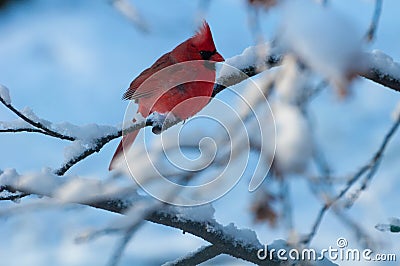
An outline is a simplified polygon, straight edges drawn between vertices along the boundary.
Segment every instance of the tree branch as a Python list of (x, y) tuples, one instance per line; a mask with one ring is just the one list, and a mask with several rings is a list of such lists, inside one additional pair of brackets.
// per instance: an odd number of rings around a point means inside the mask
[[(268, 260), (260, 260), (257, 256), (257, 251), (263, 248), (260, 242), (255, 243), (251, 243), (239, 240), (232, 235), (225, 232), (223, 226), (214, 220), (202, 222), (188, 219), (179, 218), (170, 211), (163, 210), (159, 210), (149, 215), (145, 220), (155, 223), (160, 224), (179, 229), (183, 231), (199, 237), (211, 243), (220, 249), (221, 253), (227, 254), (237, 258), (241, 259), (260, 265), (280, 265), (280, 262)], [(118, 213), (122, 213), (130, 207), (131, 203), (118, 198), (105, 201), (90, 203), (89, 205), (96, 208)], [(236, 231), (240, 233), (240, 229)]]
[(371, 23), (367, 32), (366, 37), (367, 40), (370, 41), (374, 39), (375, 35), (378, 25), (380, 17), (382, 10), (382, 0), (375, 0), (375, 6), (373, 16), (371, 22)]
[(27, 128), (14, 128), (0, 129), (0, 133), (12, 133), (25, 132), (34, 133), (38, 133), (50, 136), (53, 136), (48, 133), (40, 129), (34, 128), (25, 127)]
[[(260, 69), (264, 70), (279, 65), (283, 57), (284, 56), (273, 51), (267, 56), (263, 66), (257, 65), (257, 62), (253, 62), (239, 71), (223, 76), (219, 77), (213, 91), (212, 97), (214, 97), (220, 92), (228, 87), (235, 85), (246, 79), (259, 73)], [(368, 70), (358, 74), (359, 75), (397, 91), (400, 91), (400, 77), (387, 73), (375, 59), (373, 53), (366, 53), (365, 56), (367, 58)], [(74, 165), (91, 155), (101, 150), (103, 146), (112, 140), (122, 136), (122, 129), (116, 133), (104, 136), (93, 140), (93, 145), (75, 157), (63, 164), (60, 168), (54, 171), (58, 175), (63, 175)], [(43, 130), (44, 134), (72, 141), (77, 139), (74, 137), (63, 135), (50, 129), (38, 122), (33, 121), (14, 108), (12, 105), (7, 103), (0, 97), (0, 101), (9, 109), (16, 114), (22, 119), (38, 129)], [(142, 122), (132, 125), (132, 130), (136, 130), (144, 127), (153, 125), (152, 121), (146, 121), (146, 123)], [(392, 72), (400, 73), (400, 66), (397, 64), (393, 64), (392, 68), (395, 68)], [(178, 119), (162, 129), (163, 130), (180, 122)], [(256, 49), (256, 47), (251, 47), (250, 49)], [(157, 129), (156, 132), (160, 133)]]
[(389, 88), (398, 92), (400, 92), (400, 77), (395, 77), (389, 74), (374, 66), (370, 66), (367, 71), (360, 73), (359, 75), (365, 78), (375, 82)]
[(304, 239), (302, 243), (309, 245), (311, 241), (316, 234), (322, 221), (324, 216), (328, 210), (344, 196), (357, 181), (364, 176), (364, 174), (368, 173), (366, 177), (364, 182), (361, 187), (357, 192), (357, 197), (351, 197), (352, 204), (356, 200), (358, 196), (361, 191), (365, 190), (368, 182), (373, 178), (378, 169), (383, 156), (385, 150), (389, 142), (392, 138), (394, 134), (400, 126), (400, 115), (398, 115), (395, 121), (389, 130), (386, 134), (379, 148), (370, 161), (365, 165), (350, 178), (347, 183), (344, 189), (343, 189), (332, 199), (328, 199), (324, 205), (319, 212), (311, 231)]
[(163, 264), (163, 266), (178, 266), (193, 265), (197, 265), (204, 262), (209, 260), (221, 254), (222, 252), (217, 246), (213, 245), (209, 245), (200, 248), (196, 251), (178, 259), (174, 261)]
[[(217, 247), (221, 253), (227, 254), (259, 265), (279, 265), (279, 262), (269, 260), (269, 256), (264, 260), (260, 260), (257, 256), (258, 250), (264, 248), (257, 239), (255, 233), (245, 232), (238, 229), (232, 224), (225, 227), (212, 218), (202, 221), (196, 220), (185, 214), (180, 212), (178, 208), (171, 206), (164, 206), (162, 209), (158, 208), (145, 215), (145, 220), (155, 223), (179, 229), (204, 239)], [(15, 176), (4, 176), (2, 182), (9, 187), (8, 189), (36, 195), (49, 197), (57, 200), (57, 194), (65, 183), (63, 178), (52, 175), (43, 178), (52, 184), (51, 190), (45, 189), (41, 186), (30, 186), (29, 182), (35, 182), (31, 175), (25, 176)], [(106, 198), (100, 195), (96, 195), (97, 200), (79, 199), (70, 202), (93, 207), (116, 213), (124, 214), (137, 203), (138, 197), (131, 198), (121, 193), (116, 193)], [(35, 178), (42, 179), (40, 175)], [(25, 178), (29, 180), (27, 185)], [(135, 229), (138, 224), (134, 224)]]
[[(122, 130), (119, 130), (118, 132), (108, 135), (99, 138), (93, 141), (94, 144), (89, 148), (85, 150), (80, 154), (77, 156), (72, 158), (62, 165), (61, 167), (54, 171), (55, 174), (61, 176), (65, 174), (70, 168), (87, 157), (91, 155), (96, 152), (99, 152), (105, 144), (109, 143), (112, 140), (118, 138), (122, 136)], [(137, 123), (133, 126), (137, 129), (144, 127), (144, 122), (140, 123)]]
[(46, 135), (65, 140), (74, 141), (75, 139), (74, 137), (65, 135), (50, 129), (41, 123), (33, 120), (29, 118), (21, 112), (14, 108), (12, 104), (11, 103), (7, 103), (1, 96), (0, 98), (0, 102), (7, 108), (23, 120), (34, 127), (41, 130), (46, 133)]

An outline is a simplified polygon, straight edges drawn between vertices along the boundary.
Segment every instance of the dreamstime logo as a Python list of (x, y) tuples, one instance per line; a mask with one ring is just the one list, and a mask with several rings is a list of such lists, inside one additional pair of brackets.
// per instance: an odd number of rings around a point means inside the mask
[[(215, 84), (215, 74), (211, 71), (197, 71), (204, 66), (204, 61), (190, 61), (166, 67), (154, 74), (141, 84), (133, 96), (139, 100), (139, 111), (136, 104), (131, 101), (125, 113), (123, 128), (125, 137), (133, 132), (128, 130), (132, 124), (132, 119), (139, 116), (135, 113), (147, 114), (160, 109), (160, 103), (174, 107), (169, 113), (154, 113), (151, 120), (160, 127), (177, 119), (185, 119), (184, 115), (192, 116), (202, 109), (198, 114), (186, 121), (170, 128), (158, 136), (148, 132), (152, 130), (147, 127), (137, 137), (131, 149), (124, 149), (125, 162), (132, 177), (147, 193), (164, 202), (181, 206), (193, 206), (208, 203), (221, 197), (234, 187), (244, 174), (246, 169), (252, 169), (245, 175), (250, 177), (249, 191), (255, 191), (264, 180), (271, 166), (275, 150), (275, 125), (271, 109), (262, 89), (250, 78), (244, 94), (241, 90), (234, 90), (222, 81), (217, 81), (218, 85), (228, 87), (227, 102), (217, 98), (211, 99), (205, 95), (195, 95), (183, 101), (172, 102), (172, 99), (182, 98), (184, 93), (188, 93), (194, 84)], [(231, 75), (245, 77), (246, 74), (231, 66), (224, 64), (220, 70), (226, 76)], [(254, 145), (258, 147), (258, 159), (251, 153)], [(197, 182), (188, 184), (188, 180)]]
[(289, 248), (285, 246), (277, 247), (269, 246), (265, 245), (264, 248), (257, 251), (257, 257), (261, 260), (275, 260), (286, 261), (290, 260), (295, 261), (320, 261), (326, 259), (333, 261), (396, 261), (396, 254), (390, 253), (387, 254), (383, 253), (375, 253), (370, 249), (354, 249), (348, 248), (348, 240), (340, 236), (336, 241), (336, 247), (330, 246), (320, 251), (310, 248), (301, 249)]

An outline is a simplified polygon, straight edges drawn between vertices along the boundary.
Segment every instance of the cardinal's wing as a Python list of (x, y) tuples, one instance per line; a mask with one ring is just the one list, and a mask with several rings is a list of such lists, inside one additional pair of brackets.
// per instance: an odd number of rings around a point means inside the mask
[(162, 84), (161, 78), (166, 75), (160, 74), (162, 70), (174, 64), (175, 62), (171, 56), (171, 53), (166, 53), (161, 57), (150, 67), (145, 70), (135, 79), (131, 82), (130, 86), (123, 96), (123, 99), (128, 100), (136, 100), (145, 97), (151, 97), (154, 93), (158, 91), (160, 84)]
[(183, 83), (195, 81), (202, 68), (204, 68), (202, 61), (190, 61), (178, 64), (172, 59), (170, 53), (167, 53), (159, 59), (149, 68), (144, 71), (131, 83), (130, 87), (123, 96), (123, 99), (137, 100), (141, 98), (157, 97), (163, 94), (167, 91), (183, 84)]

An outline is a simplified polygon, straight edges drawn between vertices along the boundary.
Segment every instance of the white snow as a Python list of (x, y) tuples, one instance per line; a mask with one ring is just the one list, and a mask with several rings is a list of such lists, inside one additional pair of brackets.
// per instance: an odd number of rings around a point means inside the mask
[(400, 80), (400, 65), (399, 63), (394, 61), (392, 57), (389, 56), (383, 52), (379, 50), (373, 50), (369, 55), (369, 66), (373, 68), (377, 69), (383, 73), (389, 75), (398, 80)]
[(176, 217), (180, 220), (184, 221), (189, 220), (200, 222), (209, 221), (214, 220), (214, 215), (215, 211), (214, 207), (210, 204), (206, 204), (204, 205), (192, 207), (177, 207), (172, 209), (177, 212), (176, 213)]
[(33, 128), (32, 126), (23, 120), (21, 119), (15, 119), (17, 120), (7, 121), (0, 121), (0, 128), (3, 129), (11, 129), (28, 128)]
[(164, 113), (152, 112), (154, 113), (150, 114), (148, 118), (146, 119), (152, 121), (154, 127), (156, 126), (161, 128), (166, 124), (168, 124), (177, 121), (177, 118), (171, 113)]
[(56, 131), (62, 134), (75, 137), (85, 143), (90, 143), (94, 140), (103, 136), (104, 136), (118, 132), (118, 128), (116, 127), (104, 125), (100, 125), (93, 123), (88, 124), (80, 126), (72, 124), (68, 122), (63, 122), (58, 124), (53, 124), (51, 128)]
[(234, 243), (244, 245), (248, 244), (256, 246), (260, 246), (260, 243), (255, 232), (255, 231), (248, 229), (239, 229), (232, 223), (229, 224), (223, 227), (223, 232), (231, 236), (237, 241)]
[[(235, 67), (239, 69), (245, 68), (249, 66), (258, 66), (254, 64), (256, 64), (259, 60), (261, 56), (263, 60), (265, 60), (267, 53), (270, 52), (270, 44), (268, 43), (264, 43), (255, 46), (251, 46), (246, 48), (240, 55), (237, 55), (226, 60), (225, 63), (231, 66)], [(260, 51), (264, 51), (261, 54)]]
[(65, 183), (58, 187), (56, 191), (54, 191), (54, 197), (64, 202), (87, 202), (97, 200), (115, 195), (121, 196), (126, 194), (135, 195), (135, 190), (137, 187), (133, 185), (135, 184), (122, 186), (116, 182), (107, 182), (96, 179), (89, 178), (73, 177), (67, 177)]
[(275, 90), (280, 100), (287, 103), (291, 104), (295, 104), (297, 102), (307, 86), (311, 86), (308, 79), (308, 75), (306, 75), (305, 71), (301, 71), (298, 64), (295, 56), (291, 54), (284, 56), (280, 70), (277, 75), (275, 82)]
[(15, 169), (6, 169), (0, 176), (0, 184), (5, 185), (11, 186), (16, 189), (20, 189), (24, 191), (33, 193), (41, 195), (52, 195), (53, 191), (64, 181), (52, 173), (51, 169), (45, 167), (42, 171), (38, 172), (29, 173), (21, 175), (18, 174)]
[(301, 112), (297, 107), (288, 104), (280, 103), (272, 104), (272, 110), (274, 115), (276, 126), (276, 143), (277, 147), (275, 155), (275, 160), (276, 166), (282, 173), (287, 174), (299, 172), (305, 170), (311, 158), (313, 150), (313, 140), (311, 131), (308, 122)]
[(355, 28), (354, 23), (350, 18), (338, 12), (329, 6), (324, 7), (309, 0), (297, 0), (293, 1), (288, 1), (283, 6), (283, 16), (281, 24), (281, 37), (280, 41), (282, 45), (292, 52), (315, 71), (329, 80), (338, 88), (346, 88), (348, 83), (349, 75), (352, 71), (361, 64), (361, 47), (362, 33)]
[(264, 43), (254, 46), (247, 47), (242, 54), (226, 59), (225, 63), (217, 64), (217, 84), (224, 84), (224, 79), (230, 76), (235, 75), (244, 75), (244, 73), (240, 70), (249, 67), (254, 67), (260, 71), (265, 68), (265, 61), (269, 53), (272, 53), (271, 48), (269, 43)]
[(75, 140), (69, 145), (64, 148), (64, 162), (66, 162), (78, 156), (84, 152), (86, 150), (90, 148), (90, 146), (86, 143), (84, 143), (80, 140)]
[(9, 91), (9, 89), (5, 86), (1, 84), (0, 85), (0, 97), (4, 100), (6, 104), (11, 104), (11, 99)]
[(21, 113), (27, 117), (28, 118), (35, 122), (41, 123), (43, 125), (47, 127), (50, 127), (52, 123), (49, 121), (44, 119), (40, 119), (34, 112), (30, 107), (26, 107), (21, 110)]
[(96, 144), (96, 140), (102, 137), (107, 135), (114, 134), (118, 131), (118, 127), (98, 125), (93, 123), (81, 126), (74, 125), (67, 122), (62, 122), (64, 123), (54, 124), (50, 127), (55, 131), (68, 136), (72, 136), (78, 138), (69, 145), (64, 148), (64, 161), (68, 161), (73, 158), (79, 155), (86, 150), (91, 148)]
[(19, 176), (15, 169), (9, 168), (8, 168), (1, 172), (0, 177), (0, 186), (3, 186), (12, 185), (18, 177)]

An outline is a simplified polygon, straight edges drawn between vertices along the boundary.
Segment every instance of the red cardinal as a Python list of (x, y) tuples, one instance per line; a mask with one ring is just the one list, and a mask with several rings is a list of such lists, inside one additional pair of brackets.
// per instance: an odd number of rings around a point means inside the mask
[[(216, 73), (215, 66), (215, 62), (221, 62), (225, 59), (217, 52), (208, 23), (204, 22), (202, 26), (195, 35), (177, 46), (172, 51), (167, 53), (162, 56), (149, 68), (145, 70), (135, 79), (131, 82), (130, 86), (123, 96), (123, 99), (130, 100), (134, 100), (138, 105), (138, 112), (145, 118), (154, 113), (162, 114), (166, 115), (170, 113), (179, 119), (184, 120), (194, 115), (198, 112), (208, 103), (213, 91), (214, 84)], [(123, 154), (123, 150), (129, 148), (134, 141), (139, 131), (132, 131), (123, 137), (110, 163), (109, 170), (112, 170), (117, 159)]]

